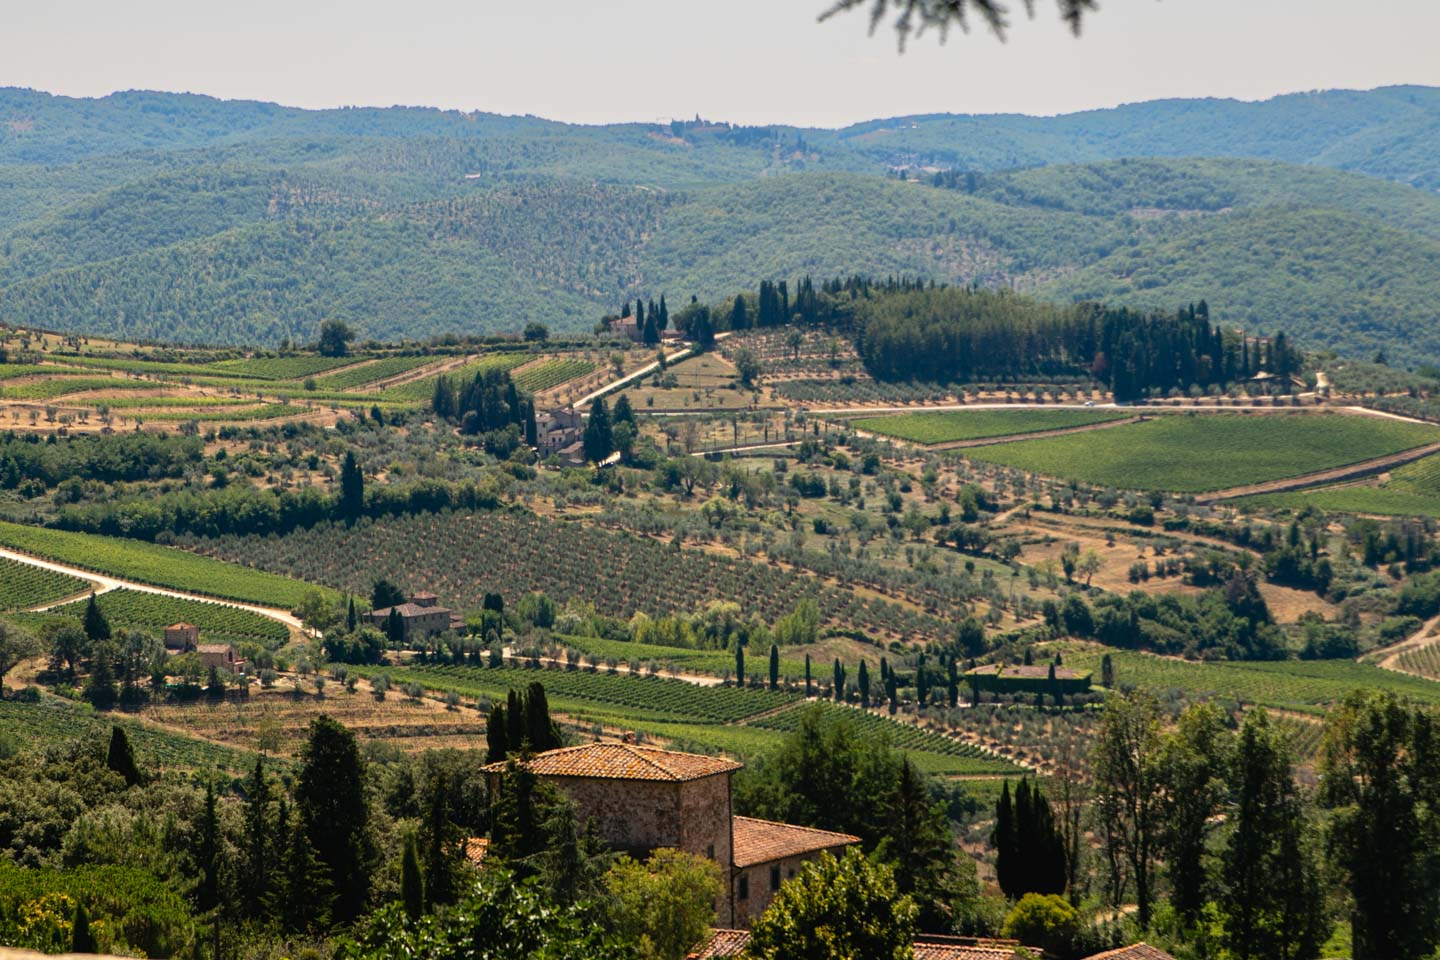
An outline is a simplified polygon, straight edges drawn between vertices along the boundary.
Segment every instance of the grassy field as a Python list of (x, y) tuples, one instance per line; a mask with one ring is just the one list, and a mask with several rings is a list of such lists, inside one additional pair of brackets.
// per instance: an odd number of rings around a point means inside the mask
[(934, 444), (1017, 435), (1077, 427), (1126, 419), (1134, 415), (1126, 412), (1112, 412), (1075, 409), (1018, 409), (1014, 410), (988, 410), (912, 413), (859, 419), (851, 422), (857, 429), (922, 444)]
[(1184, 492), (1205, 492), (1306, 474), (1372, 459), (1440, 440), (1440, 429), (1420, 424), (1346, 415), (1163, 415), (1147, 422), (1090, 433), (1007, 443), (975, 449), (971, 457), (1029, 471), (1104, 486)]
[(220, 598), (290, 609), (297, 605), (309, 589), (318, 589), (334, 598), (335, 592), (313, 587), (300, 581), (152, 543), (0, 522), (0, 545), (84, 569), (140, 582)]
[[(1386, 689), (1424, 703), (1440, 704), (1440, 683), (1348, 660), (1257, 662), (1185, 662), (1132, 651), (1110, 650), (1117, 684), (1131, 685), (1158, 693), (1175, 689), (1194, 695), (1224, 697), (1262, 706), (1319, 714), (1354, 688)], [(1094, 646), (1065, 651), (1066, 666), (1091, 670), (1098, 677), (1103, 650)]]

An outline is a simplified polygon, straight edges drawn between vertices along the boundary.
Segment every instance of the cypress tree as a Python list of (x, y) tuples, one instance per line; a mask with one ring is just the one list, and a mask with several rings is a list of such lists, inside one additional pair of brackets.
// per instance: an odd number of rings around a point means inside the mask
[(94, 954), (98, 952), (98, 943), (91, 929), (87, 910), (82, 902), (77, 901), (72, 920), (72, 926), (69, 952), (73, 954)]
[(134, 786), (143, 782), (143, 776), (136, 763), (131, 745), (125, 732), (119, 725), (113, 726), (107, 754), (106, 765), (112, 771), (120, 775), (125, 781), (127, 786)]
[(996, 808), (995, 824), (991, 836), (991, 843), (996, 852), (995, 865), (997, 882), (1006, 897), (1018, 897), (1017, 829), (1008, 780), (1002, 784), (1002, 792)]
[(354, 734), (332, 718), (323, 715), (311, 722), (309, 738), (301, 754), (302, 763), (295, 794), (297, 810), (316, 855), (334, 881), (336, 918), (348, 922), (361, 914), (369, 897), (373, 859), (369, 830), (369, 810), (364, 763)]
[(737, 641), (736, 648), (736, 681), (738, 686), (743, 688), (745, 685), (745, 665), (744, 648), (742, 644)]
[(364, 483), (363, 474), (352, 450), (347, 450), (342, 463), (340, 482), (340, 515), (350, 525), (362, 515), (364, 506)]
[(505, 708), (501, 703), (496, 703), (492, 706), (486, 728), (487, 744), (486, 763), (495, 763), (504, 760), (508, 754), (509, 746)]
[(560, 746), (558, 732), (550, 717), (547, 699), (543, 684), (532, 681), (524, 698), (525, 726), (531, 750), (536, 753), (544, 752)]
[(257, 757), (252, 773), (245, 782), (244, 842), (244, 895), (249, 916), (258, 917), (269, 899), (272, 864), (272, 835), (274, 831), (269, 817), (270, 787), (263, 768), (263, 758)]
[(769, 662), (769, 686), (770, 690), (774, 691), (778, 689), (779, 679), (779, 654), (777, 645), (772, 644), (770, 651)]
[(219, 880), (221, 867), (222, 849), (214, 783), (207, 780), (202, 813), (192, 840), (192, 854), (200, 875), (200, 880), (195, 892), (197, 907), (202, 913), (215, 909), (219, 903)]
[(523, 698), (519, 691), (512, 689), (507, 693), (507, 699), (505, 711), (509, 753), (519, 754), (525, 745), (527, 731), (525, 725)]
[(358, 623), (358, 617), (353, 596), (348, 597), (348, 605), (346, 619), (346, 629), (348, 633), (353, 633), (357, 629)]
[(402, 857), (401, 884), (401, 899), (405, 913), (412, 920), (418, 920), (424, 914), (425, 892), (413, 835), (406, 840)]
[(96, 594), (92, 591), (88, 600), (83, 621), (83, 629), (92, 646), (98, 642), (104, 642), (111, 639), (111, 629), (107, 619), (98, 604)]
[(448, 777), (441, 771), (429, 783), (430, 800), (426, 828), (427, 846), (423, 864), (425, 901), (427, 909), (432, 910), (437, 906), (451, 903), (455, 894), (455, 854), (459, 852), (459, 845), (452, 842), (452, 831), (448, 810), (449, 800)]
[(591, 405), (582, 440), (584, 455), (587, 460), (593, 463), (599, 463), (606, 459), (613, 451), (613, 433), (608, 408), (603, 398), (597, 398)]
[(870, 705), (870, 681), (866, 662), (862, 659), (859, 665), (857, 681), (862, 707), (868, 709)]
[(811, 664), (811, 658), (809, 652), (805, 656), (805, 688), (807, 698), (813, 695), (813, 688)]
[(838, 657), (835, 657), (833, 665), (833, 686), (834, 698), (837, 703), (844, 702), (845, 696), (845, 687), (846, 681), (845, 670)]

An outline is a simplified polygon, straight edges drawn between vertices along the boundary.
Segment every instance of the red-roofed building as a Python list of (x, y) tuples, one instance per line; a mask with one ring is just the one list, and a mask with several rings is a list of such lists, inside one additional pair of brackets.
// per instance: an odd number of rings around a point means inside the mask
[(803, 863), (818, 857), (821, 852), (829, 851), (838, 856), (844, 848), (860, 841), (856, 836), (757, 819), (736, 816), (732, 824), (733, 852), (730, 891), (735, 911), (734, 923), (747, 926), (767, 908), (784, 881), (793, 878)]
[(1093, 955), (1085, 960), (1176, 960), (1173, 956), (1160, 949), (1143, 942)]
[[(1016, 960), (1019, 941), (989, 940), (976, 938), (931, 936), (927, 935), (913, 943), (914, 960)], [(716, 929), (711, 936), (687, 956), (687, 960), (716, 960), (743, 956), (749, 944), (750, 934), (748, 930), (734, 929)]]
[[(659, 847), (675, 848), (709, 858), (721, 866), (724, 893), (716, 911), (725, 926), (746, 926), (768, 905), (782, 882), (795, 874), (801, 864), (827, 851), (838, 852), (858, 839), (848, 835), (732, 815), (731, 777), (742, 765), (729, 759), (663, 750), (629, 743), (595, 743), (541, 753), (527, 761), (529, 771), (553, 783), (574, 803), (580, 820), (593, 820), (599, 837), (611, 846), (640, 857)], [(485, 767), (493, 788), (507, 764), (501, 763)]]

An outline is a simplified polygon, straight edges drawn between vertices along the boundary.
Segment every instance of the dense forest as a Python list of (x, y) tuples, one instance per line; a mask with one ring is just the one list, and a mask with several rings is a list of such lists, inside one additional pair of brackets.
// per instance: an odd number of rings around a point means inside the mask
[[(634, 296), (717, 299), (761, 276), (909, 275), (955, 285), (1014, 287), (1062, 303), (1093, 298), (1149, 311), (1206, 298), (1215, 321), (1261, 334), (1284, 329), (1301, 344), (1411, 362), (1440, 349), (1432, 286), (1440, 271), (1440, 202), (1433, 185), (1433, 91), (1395, 90), (1285, 98), (1254, 105), (1157, 103), (1055, 119), (920, 117), (831, 131), (694, 122), (578, 127), (535, 119), (408, 109), (305, 112), (269, 105), (141, 93), (74, 101), (25, 91), (0, 92), (0, 119), (12, 124), (0, 147), (0, 314), (9, 322), (136, 338), (235, 344), (279, 343), (334, 315), (369, 336), (425, 338), (435, 333), (517, 331), (533, 318), (560, 330), (587, 330), (607, 307)], [(1374, 149), (1360, 158), (1340, 139), (1360, 134)]]

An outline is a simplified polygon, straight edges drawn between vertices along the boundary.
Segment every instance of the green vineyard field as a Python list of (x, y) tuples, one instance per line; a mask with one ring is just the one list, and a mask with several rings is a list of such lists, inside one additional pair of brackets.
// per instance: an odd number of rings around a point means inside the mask
[(1347, 415), (1264, 415), (1200, 414), (1159, 416), (1147, 422), (1094, 432), (987, 446), (969, 452), (972, 458), (1006, 465), (1035, 473), (1117, 488), (1202, 492), (1297, 476), (1388, 455), (1440, 440), (1440, 430), (1428, 425)]
[(1076, 409), (1018, 409), (1014, 410), (982, 410), (903, 414), (854, 420), (851, 424), (857, 429), (926, 445), (978, 439), (985, 439), (1085, 426), (1127, 419), (1133, 415), (1126, 412), (1110, 412)]
[(89, 582), (70, 575), (48, 570), (7, 558), (0, 558), (0, 610), (10, 611), (21, 610), (50, 603), (76, 595), (90, 588)]

